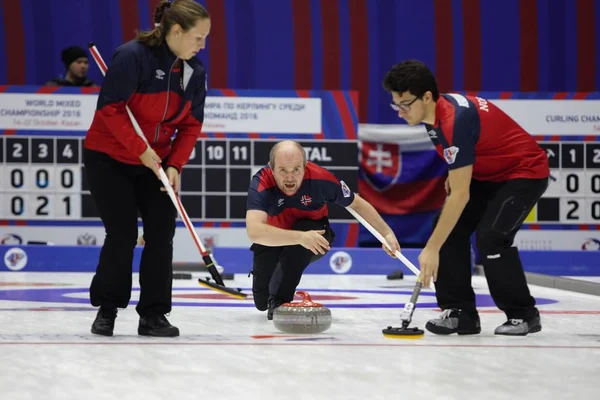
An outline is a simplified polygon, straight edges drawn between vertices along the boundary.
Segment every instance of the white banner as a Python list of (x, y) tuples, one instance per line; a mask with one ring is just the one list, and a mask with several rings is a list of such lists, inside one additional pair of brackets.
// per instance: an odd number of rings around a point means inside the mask
[[(209, 132), (240, 133), (250, 132), (304, 134), (318, 134), (322, 132), (322, 107), (320, 98), (282, 98), (260, 97), (210, 97), (206, 98), (204, 127), (202, 131)], [(86, 131), (91, 124), (96, 107), (98, 95), (50, 94), (23, 94), (1, 93), (0, 98), (0, 129), (29, 130)]]
[(274, 133), (314, 134), (322, 132), (321, 119), (322, 121), (321, 98), (280, 98), (246, 97), (207, 97), (205, 108), (205, 116), (203, 131), (208, 132), (242, 133), (249, 132)]
[(504, 100), (494, 100), (492, 102), (510, 116), (526, 130), (533, 135), (600, 135), (600, 100), (526, 100), (522, 99)]
[(514, 244), (521, 250), (539, 250), (543, 251), (552, 250), (569, 250), (600, 251), (600, 231), (556, 230), (521, 230), (517, 233)]
[(0, 97), (0, 129), (31, 130), (82, 131), (87, 130), (91, 123), (96, 106), (97, 95), (55, 94), (24, 94), (2, 93)]
[[(522, 127), (532, 135), (558, 135), (573, 136), (600, 135), (600, 100), (495, 100), (490, 100), (511, 117)], [(418, 147), (430, 145), (426, 129), (422, 126), (411, 126), (404, 124), (387, 124), (383, 125), (371, 124), (359, 124), (359, 140), (374, 141), (389, 143), (399, 143)]]

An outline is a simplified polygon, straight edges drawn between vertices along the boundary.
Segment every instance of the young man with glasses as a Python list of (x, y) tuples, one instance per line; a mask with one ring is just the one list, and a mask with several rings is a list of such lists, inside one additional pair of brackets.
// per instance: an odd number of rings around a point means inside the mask
[(443, 311), (439, 318), (428, 322), (425, 327), (434, 334), (478, 334), (481, 330), (471, 279), (470, 236), (476, 231), (476, 244), (481, 256), (490, 292), (496, 304), (507, 316), (507, 322), (495, 329), (495, 335), (527, 335), (541, 330), (541, 322), (534, 298), (530, 294), (517, 248), (513, 246), (515, 236), (527, 215), (545, 191), (548, 185), (549, 167), (546, 153), (529, 134), (512, 119), (492, 103), (483, 98), (456, 94), (439, 94), (435, 78), (426, 65), (419, 61), (409, 60), (392, 67), (383, 80), (383, 86), (392, 96), (392, 108), (410, 125), (424, 124), (437, 151), (448, 164), (449, 175), (445, 185), (448, 196), (430, 237), (419, 257), (421, 269), (420, 279), (427, 288), (432, 278), (436, 283), (437, 304)]

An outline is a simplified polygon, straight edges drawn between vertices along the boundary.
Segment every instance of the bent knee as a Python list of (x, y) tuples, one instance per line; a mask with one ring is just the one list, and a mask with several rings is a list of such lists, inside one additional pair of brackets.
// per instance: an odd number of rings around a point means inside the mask
[(513, 240), (507, 235), (501, 234), (497, 232), (493, 231), (486, 231), (482, 232), (478, 232), (476, 236), (476, 244), (477, 248), (482, 255), (483, 256), (490, 254), (494, 254), (499, 253), (505, 250), (510, 248), (513, 244)]
[(254, 303), (257, 310), (262, 311), (266, 311), (268, 308), (268, 302), (266, 296), (263, 300), (263, 298), (254, 296)]
[(253, 298), (256, 309), (260, 311), (264, 311), (268, 309), (268, 293), (266, 294), (253, 290)]

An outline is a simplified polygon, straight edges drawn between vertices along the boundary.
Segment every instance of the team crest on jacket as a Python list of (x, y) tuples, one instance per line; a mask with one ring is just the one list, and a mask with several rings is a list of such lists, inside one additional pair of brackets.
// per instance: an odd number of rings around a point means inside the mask
[(303, 205), (306, 206), (310, 205), (312, 201), (311, 197), (310, 196), (305, 194), (305, 195), (302, 196), (300, 200)]
[(448, 164), (452, 164), (455, 162), (458, 151), (459, 153), (459, 148), (455, 146), (452, 146), (443, 150), (444, 158)]
[(348, 198), (351, 196), (351, 190), (343, 180), (341, 180), (340, 183), (342, 189), (343, 197)]
[(377, 191), (384, 191), (396, 184), (401, 174), (401, 164), (400, 145), (392, 143), (377, 143), (362, 141), (360, 144), (360, 161), (365, 181)]

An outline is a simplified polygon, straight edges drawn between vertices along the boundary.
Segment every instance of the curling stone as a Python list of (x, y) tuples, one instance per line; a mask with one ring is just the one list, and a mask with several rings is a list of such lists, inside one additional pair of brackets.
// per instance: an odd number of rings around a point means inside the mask
[(273, 319), (274, 326), (279, 330), (283, 332), (300, 334), (311, 333), (320, 333), (325, 331), (330, 328), (332, 320), (330, 310), (321, 304), (312, 302), (309, 294), (302, 291), (296, 293), (304, 298), (299, 302), (295, 302), (285, 303), (278, 307), (274, 310)]

